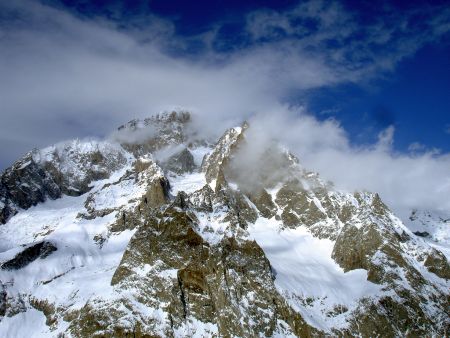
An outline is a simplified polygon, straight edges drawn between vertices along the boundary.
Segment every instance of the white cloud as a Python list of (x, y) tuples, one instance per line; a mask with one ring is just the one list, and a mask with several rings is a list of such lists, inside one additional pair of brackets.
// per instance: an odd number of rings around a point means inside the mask
[(196, 61), (179, 59), (162, 53), (161, 38), (176, 40), (169, 25), (158, 21), (150, 26), (159, 32), (159, 40), (151, 39), (149, 43), (140, 43), (137, 37), (117, 30), (109, 23), (77, 19), (66, 12), (34, 3), (22, 2), (0, 4), (6, 10), (18, 12), (24, 19), (2, 28), (0, 55), (0, 87), (1, 117), (0, 134), (3, 142), (12, 145), (3, 150), (2, 161), (12, 160), (21, 152), (35, 146), (41, 146), (66, 138), (93, 134), (102, 135), (131, 118), (147, 116), (172, 106), (180, 106), (196, 111), (201, 117), (198, 121), (206, 128), (211, 125), (225, 127), (256, 111), (270, 110), (280, 105), (280, 98), (292, 87), (303, 89), (313, 88), (338, 81), (335, 73), (318, 58), (313, 59), (284, 45), (276, 46), (262, 46), (238, 52), (217, 63), (218, 56), (211, 53)]
[(247, 28), (255, 41), (289, 40), (299, 50), (307, 50), (315, 57), (319, 56), (325, 60), (328, 65), (333, 65), (341, 70), (336, 73), (348, 80), (359, 81), (372, 76), (377, 72), (392, 70), (400, 60), (414, 53), (426, 44), (438, 41), (442, 36), (450, 31), (450, 9), (446, 6), (423, 6), (399, 12), (386, 4), (379, 8), (381, 15), (377, 15), (378, 19), (361, 23), (357, 14), (345, 10), (339, 2), (318, 0), (303, 2), (291, 9), (281, 12), (270, 10), (263, 10), (254, 12), (249, 15), (247, 21)]
[[(175, 37), (172, 23), (150, 16), (148, 29), (118, 30), (112, 22), (75, 18), (66, 12), (28, 1), (0, 3), (0, 10), (14, 11), (20, 19), (8, 26), (0, 25), (0, 122), (1, 162), (3, 167), (28, 149), (75, 137), (108, 135), (114, 128), (133, 118), (145, 117), (176, 105), (196, 112), (196, 127), (207, 135), (221, 132), (226, 128), (254, 115), (252, 126), (266, 136), (286, 143), (306, 167), (319, 171), (323, 177), (335, 181), (338, 187), (351, 190), (363, 188), (380, 192), (393, 208), (404, 215), (411, 206), (449, 210), (449, 156), (424, 152), (420, 155), (398, 154), (392, 151), (394, 128), (386, 130), (376, 145), (361, 148), (350, 145), (345, 132), (335, 120), (319, 121), (305, 113), (302, 107), (286, 107), (283, 101), (293, 90), (300, 91), (351, 81), (357, 82), (383, 74), (382, 70), (391, 69), (402, 58), (412, 53), (425, 43), (435, 40), (450, 29), (442, 17), (450, 17), (444, 10), (419, 32), (411, 31), (407, 18), (399, 25), (377, 23), (365, 30), (372, 33), (369, 41), (345, 43), (347, 38), (362, 28), (352, 16), (335, 3), (311, 1), (280, 15), (269, 11), (250, 14), (247, 27), (255, 42), (251, 47), (221, 55), (209, 49), (199, 58), (184, 59), (163, 53), (168, 48), (186, 48), (183, 41)], [(310, 32), (298, 31), (294, 20), (318, 19), (318, 29)], [(283, 30), (288, 38), (264, 42), (257, 41), (274, 34), (274, 28)], [(198, 37), (208, 46), (214, 38), (214, 30)], [(340, 47), (329, 51), (323, 44), (333, 38)], [(288, 36), (296, 34), (304, 37), (298, 40)], [(375, 43), (376, 49), (368, 49), (368, 43)], [(395, 41), (394, 36), (404, 37)]]
[(394, 127), (389, 127), (380, 134), (378, 143), (364, 147), (351, 145), (344, 130), (335, 120), (328, 120), (320, 123), (314, 117), (303, 114), (299, 116), (292, 110), (285, 109), (281, 114), (271, 114), (267, 116), (255, 116), (251, 121), (251, 126), (255, 128), (257, 137), (255, 144), (266, 144), (267, 140), (277, 139), (288, 146), (291, 151), (298, 156), (302, 165), (308, 169), (319, 172), (323, 179), (332, 181), (338, 189), (349, 191), (360, 190), (366, 190), (378, 192), (389, 206), (405, 220), (413, 208), (426, 209), (446, 214), (450, 214), (450, 201), (447, 197), (450, 193), (450, 154), (438, 154), (434, 151), (424, 152), (420, 154), (410, 153), (397, 153), (391, 149), (391, 145), (394, 139)]

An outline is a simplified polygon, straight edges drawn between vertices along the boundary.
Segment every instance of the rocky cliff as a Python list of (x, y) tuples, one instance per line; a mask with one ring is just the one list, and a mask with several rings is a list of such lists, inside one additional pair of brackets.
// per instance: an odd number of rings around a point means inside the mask
[(444, 247), (429, 240), (416, 230), (412, 231), (397, 218), (376, 193), (338, 191), (302, 166), (300, 161), (275, 141), (254, 152), (251, 138), (246, 136), (251, 127), (247, 124), (227, 130), (214, 145), (198, 139), (189, 129), (190, 114), (183, 112), (159, 115), (142, 121), (132, 121), (120, 128), (112, 141), (75, 141), (31, 152), (2, 174), (0, 189), (1, 222), (0, 231), (0, 331), (11, 337), (33, 336), (66, 337), (239, 337), (406, 336), (446, 336), (450, 329), (450, 268)]

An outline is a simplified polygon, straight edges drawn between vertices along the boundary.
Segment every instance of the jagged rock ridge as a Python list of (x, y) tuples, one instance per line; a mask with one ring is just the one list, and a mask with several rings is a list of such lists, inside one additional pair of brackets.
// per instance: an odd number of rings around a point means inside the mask
[[(274, 142), (249, 163), (243, 163), (253, 141), (246, 136), (249, 124), (227, 130), (214, 146), (192, 138), (188, 130), (191, 116), (182, 112), (161, 115), (141, 121), (133, 121), (120, 128), (117, 140), (123, 145), (102, 141), (78, 141), (31, 152), (2, 174), (0, 190), (3, 224), (0, 228), (0, 282), (0, 330), (12, 337), (23, 335), (31, 330), (40, 336), (94, 337), (155, 336), (165, 337), (256, 336), (364, 336), (447, 335), (449, 328), (449, 259), (424, 239), (415, 235), (391, 212), (378, 195), (366, 192), (348, 193), (337, 191), (317, 175), (304, 169), (293, 155)], [(29, 325), (19, 325), (24, 318)]]

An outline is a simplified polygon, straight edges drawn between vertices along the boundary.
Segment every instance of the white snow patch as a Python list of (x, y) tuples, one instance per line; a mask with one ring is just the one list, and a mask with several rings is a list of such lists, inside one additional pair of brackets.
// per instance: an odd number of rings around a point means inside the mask
[(219, 333), (217, 324), (211, 323), (205, 323), (200, 321), (193, 317), (188, 317), (184, 325), (174, 330), (174, 336), (178, 338), (185, 337), (200, 338), (207, 337), (218, 336)]
[[(328, 332), (333, 327), (342, 327), (346, 325), (345, 314), (327, 317), (327, 312), (331, 311), (337, 306), (343, 306), (350, 310), (356, 306), (359, 299), (377, 294), (381, 290), (380, 286), (367, 281), (367, 271), (361, 269), (344, 272), (331, 257), (333, 246), (332, 240), (314, 238), (304, 227), (280, 230), (280, 223), (273, 219), (267, 219), (260, 217), (248, 230), (250, 234), (264, 250), (276, 274), (275, 284), (280, 293), (285, 296), (292, 307), (301, 313), (305, 320), (312, 325)], [(311, 304), (305, 303), (308, 298)]]
[[(116, 212), (89, 220), (77, 217), (79, 213), (85, 211), (84, 204), (88, 194), (77, 197), (64, 196), (56, 200), (49, 200), (27, 210), (21, 210), (0, 228), (0, 260), (4, 261), (12, 258), (23, 249), (22, 245), (46, 239), (58, 248), (43, 260), (38, 259), (18, 270), (0, 270), (0, 279), (7, 287), (8, 296), (18, 299), (20, 295), (29, 295), (39, 300), (45, 300), (60, 309), (73, 310), (81, 308), (92, 297), (111, 297), (113, 290), (110, 283), (115, 270), (119, 264), (125, 249), (134, 231), (126, 230), (118, 234), (111, 234), (101, 246), (95, 242), (94, 237), (108, 233), (108, 226), (116, 220)], [(36, 337), (46, 336), (45, 316), (38, 311), (30, 309), (25, 312), (4, 320), (0, 324), (0, 333), (8, 332), (8, 337), (23, 337), (25, 331), (36, 333)], [(109, 194), (103, 195), (108, 189), (100, 189), (107, 183), (115, 183), (128, 169), (124, 168), (112, 175), (110, 179), (94, 182), (91, 193), (100, 194), (107, 204), (108, 200), (117, 204), (123, 202), (119, 196)], [(52, 337), (65, 330), (67, 323), (60, 318), (57, 329), (51, 333)], [(129, 193), (134, 189), (123, 189)], [(113, 184), (108, 186), (115, 191)]]
[(233, 130), (238, 134), (240, 134), (242, 131), (242, 127), (238, 126), (240, 127), (235, 127), (231, 129), (235, 129)]
[(219, 243), (227, 232), (229, 226), (229, 222), (224, 222), (223, 220), (227, 214), (225, 212), (217, 211), (213, 213), (209, 213), (195, 212), (196, 216), (199, 222), (199, 227), (198, 231), (202, 238), (210, 244), (215, 245)]
[(197, 166), (201, 166), (204, 156), (205, 156), (213, 150), (209, 147), (202, 146), (193, 149), (189, 149), (189, 150), (193, 156), (195, 165)]
[(430, 245), (443, 252), (450, 261), (450, 217), (444, 213), (440, 214), (435, 212), (431, 212), (422, 210), (415, 210), (409, 219), (405, 220), (405, 225), (413, 232), (428, 232), (429, 236), (424, 238), (423, 239)]
[(182, 175), (173, 175), (169, 176), (169, 180), (171, 187), (171, 194), (175, 195), (182, 190), (188, 194), (192, 193), (202, 188), (206, 183), (205, 173), (199, 172), (195, 173), (190, 173)]
[(30, 162), (32, 161), (27, 161), (21, 165), (18, 169), (19, 170), (23, 169), (32, 163)]
[(110, 208), (117, 208), (128, 204), (130, 200), (136, 199), (140, 197), (145, 193), (146, 189), (145, 184), (136, 184), (133, 177), (122, 180), (120, 183), (112, 184), (92, 194), (93, 201), (89, 204), (97, 210), (105, 209)]
[(210, 188), (213, 190), (215, 190), (217, 181), (216, 179), (212, 179), (210, 183), (209, 184)]
[(49, 328), (46, 324), (46, 318), (43, 313), (30, 307), (26, 312), (20, 313), (12, 317), (4, 317), (0, 322), (0, 332), (2, 337), (15, 338), (21, 338), (26, 337), (35, 338), (46, 337), (50, 337), (54, 336), (49, 330)]

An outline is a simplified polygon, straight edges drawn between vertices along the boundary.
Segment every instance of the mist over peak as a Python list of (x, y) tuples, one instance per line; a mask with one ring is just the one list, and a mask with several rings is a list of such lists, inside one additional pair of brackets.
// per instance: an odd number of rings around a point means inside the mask
[[(358, 92), (347, 88), (359, 88), (359, 91), (376, 92), (379, 79), (394, 76), (397, 65), (426, 45), (445, 41), (448, 31), (448, 8), (439, 5), (423, 7), (420, 29), (417, 25), (417, 10), (409, 7), (400, 12), (393, 5), (386, 20), (362, 20), (358, 13), (337, 2), (311, 1), (278, 9), (250, 9), (244, 13), (242, 31), (247, 41), (225, 51), (215, 47), (227, 41), (218, 31), (226, 22), (218, 21), (215, 26), (189, 38), (179, 35), (170, 19), (143, 11), (138, 26), (108, 20), (119, 14), (109, 7), (95, 15), (77, 15), (76, 10), (41, 2), (17, 1), (1, 3), (0, 10), (9, 15), (2, 16), (0, 57), (1, 145), (0, 165), (3, 170), (30, 149), (44, 147), (67, 139), (90, 137), (107, 138), (132, 145), (152, 139), (156, 131), (144, 122), (152, 113), (182, 109), (191, 112), (193, 117), (182, 137), (214, 141), (226, 130), (248, 120), (252, 126), (249, 137), (262, 144), (275, 140), (286, 146), (302, 163), (345, 190), (364, 189), (380, 192), (403, 215), (412, 206), (450, 211), (447, 196), (449, 189), (449, 154), (423, 142), (420, 134), (402, 151), (396, 146), (405, 143), (405, 127), (399, 114), (384, 104), (359, 105), (359, 113), (339, 115), (340, 105), (327, 110), (335, 113), (319, 114), (309, 100), (319, 91), (324, 102), (334, 95), (344, 100)], [(133, 119), (144, 121), (132, 133), (130, 128), (115, 130), (120, 124)], [(195, 53), (190, 49), (197, 44), (203, 46)], [(372, 117), (383, 122), (370, 125)], [(410, 127), (407, 135), (420, 129)], [(20, 18), (27, 18), (28, 25), (23, 25)], [(390, 9), (378, 8), (381, 15)], [(108, 17), (101, 17), (105, 13), (115, 14)]]

